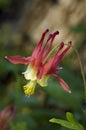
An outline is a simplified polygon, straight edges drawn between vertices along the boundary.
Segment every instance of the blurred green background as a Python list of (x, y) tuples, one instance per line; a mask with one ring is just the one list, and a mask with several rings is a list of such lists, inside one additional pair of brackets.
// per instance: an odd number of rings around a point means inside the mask
[(0, 0), (0, 111), (4, 109), (7, 105), (14, 104), (16, 107), (16, 112), (15, 119), (9, 125), (8, 130), (63, 130), (67, 130), (59, 125), (55, 124), (49, 122), (49, 119), (54, 118), (52, 117), (64, 119), (65, 117), (65, 113), (69, 111), (73, 113), (77, 120), (86, 128), (86, 104), (84, 88), (82, 77), (79, 64), (78, 59), (73, 49), (71, 49), (71, 52), (65, 57), (61, 63), (63, 70), (58, 73), (69, 85), (73, 93), (70, 94), (64, 91), (59, 85), (56, 79), (50, 78), (48, 87), (43, 88), (39, 86), (36, 87), (36, 91), (34, 95), (29, 97), (24, 95), (22, 86), (27, 82), (21, 73), (26, 70), (26, 66), (22, 65), (14, 65), (10, 63), (3, 58), (7, 55), (15, 55), (30, 56), (35, 46), (39, 40), (42, 33), (48, 27), (52, 33), (54, 30), (58, 30), (61, 32), (60, 36), (55, 42), (59, 43), (63, 41), (67, 42), (71, 40), (73, 41), (73, 45), (78, 49), (83, 67), (85, 75), (86, 75), (86, 21), (86, 10), (85, 6), (86, 4), (86, 0), (75, 0), (72, 4), (72, 0), (69, 1), (61, 0), (7, 0)]

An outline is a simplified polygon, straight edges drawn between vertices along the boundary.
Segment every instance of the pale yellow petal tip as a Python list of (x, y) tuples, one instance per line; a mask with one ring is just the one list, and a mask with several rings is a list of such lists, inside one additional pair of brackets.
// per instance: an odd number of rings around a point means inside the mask
[(37, 70), (35, 70), (31, 64), (29, 64), (26, 71), (21, 74), (24, 74), (25, 79), (28, 80), (34, 80), (32, 81), (37, 80)]
[(37, 80), (37, 83), (42, 87), (46, 87), (48, 84), (49, 75), (45, 76), (44, 76), (39, 80)]

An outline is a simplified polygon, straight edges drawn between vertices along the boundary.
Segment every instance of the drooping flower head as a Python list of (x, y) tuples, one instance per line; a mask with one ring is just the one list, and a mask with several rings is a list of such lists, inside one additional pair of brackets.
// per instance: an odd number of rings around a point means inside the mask
[(63, 79), (59, 77), (57, 73), (61, 68), (60, 69), (59, 65), (62, 59), (69, 49), (70, 49), (71, 45), (71, 40), (64, 48), (64, 42), (63, 42), (58, 45), (56, 45), (53, 49), (53, 42), (57, 34), (58, 36), (59, 32), (57, 31), (52, 34), (49, 34), (47, 39), (45, 43), (45, 39), (46, 35), (49, 31), (47, 28), (43, 33), (39, 42), (35, 48), (32, 54), (33, 55), (29, 57), (15, 56), (6, 56), (5, 58), (11, 62), (11, 63), (16, 64), (22, 64), (27, 65), (27, 70), (24, 72), (23, 72), (25, 79), (29, 80), (29, 84), (28, 82), (24, 87), (24, 93), (27, 95), (32, 95), (34, 93), (35, 87), (37, 83), (41, 86), (47, 86), (47, 82), (50, 76), (53, 75), (57, 79), (59, 83), (65, 91), (69, 92), (69, 93), (71, 92), (70, 89), (67, 84)]
[(6, 107), (0, 112), (0, 130), (6, 130), (7, 126), (7, 122), (13, 120), (15, 115), (15, 106), (14, 105), (10, 105)]

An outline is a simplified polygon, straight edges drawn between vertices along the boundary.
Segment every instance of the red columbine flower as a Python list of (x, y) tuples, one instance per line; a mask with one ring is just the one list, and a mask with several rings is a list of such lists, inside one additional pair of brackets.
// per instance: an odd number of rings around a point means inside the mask
[(60, 70), (60, 67), (58, 67), (63, 57), (70, 48), (71, 46), (71, 42), (68, 42), (68, 43), (64, 49), (64, 45), (63, 41), (60, 45), (57, 46), (57, 45), (53, 48), (52, 49), (53, 42), (55, 38), (55, 36), (59, 34), (59, 32), (57, 31), (52, 34), (49, 34), (47, 39), (44, 45), (44, 40), (46, 35), (49, 31), (47, 28), (44, 33), (43, 33), (41, 38), (39, 42), (35, 48), (32, 54), (33, 55), (29, 57), (15, 56), (6, 56), (5, 58), (9, 60), (11, 63), (16, 64), (23, 64), (27, 65), (27, 70), (24, 72), (23, 73), (25, 78), (30, 81), (27, 85), (24, 86), (24, 92), (26, 95), (30, 95), (34, 93), (36, 83), (37, 83), (41, 86), (47, 86), (47, 80), (49, 79), (50, 75), (52, 75), (57, 78), (57, 79), (59, 83), (62, 87), (65, 90), (70, 93), (71, 92), (70, 89), (65, 81), (57, 75), (57, 71)]
[(15, 113), (15, 106), (13, 105), (12, 105), (5, 107), (0, 113), (0, 130), (6, 130), (7, 126), (7, 122), (14, 119)]

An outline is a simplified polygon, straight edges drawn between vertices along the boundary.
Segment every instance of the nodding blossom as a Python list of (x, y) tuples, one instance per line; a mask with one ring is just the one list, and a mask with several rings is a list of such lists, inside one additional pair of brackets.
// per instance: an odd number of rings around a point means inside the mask
[(10, 105), (6, 107), (0, 112), (0, 130), (6, 130), (7, 126), (7, 122), (13, 120), (15, 115), (15, 106), (14, 105)]
[[(53, 42), (57, 34), (58, 36), (59, 32), (60, 31), (57, 31), (53, 33), (48, 35), (48, 38), (46, 35), (49, 31), (47, 28), (43, 33), (39, 42), (36, 46), (32, 54), (32, 56), (26, 57), (18, 56), (20, 55), (14, 56), (6, 56), (5, 58), (9, 61), (14, 64), (23, 64), (27, 66), (27, 67), (26, 71), (22, 73), (24, 75), (25, 79), (29, 81), (24, 87), (24, 93), (27, 95), (32, 95), (34, 93), (36, 84), (38, 84), (43, 87), (43, 86), (47, 86), (47, 83), (50, 76), (53, 75), (58, 81), (62, 88), (66, 91), (70, 93), (71, 91), (69, 87), (65, 81), (61, 78), (59, 77), (57, 73), (61, 68), (59, 65), (62, 59), (69, 49), (70, 49), (71, 45), (72, 42), (70, 41), (64, 48), (64, 42), (62, 42), (57, 46), (56, 44), (55, 47), (51, 47), (53, 46)], [(45, 37), (47, 37), (47, 39), (45, 42)]]

